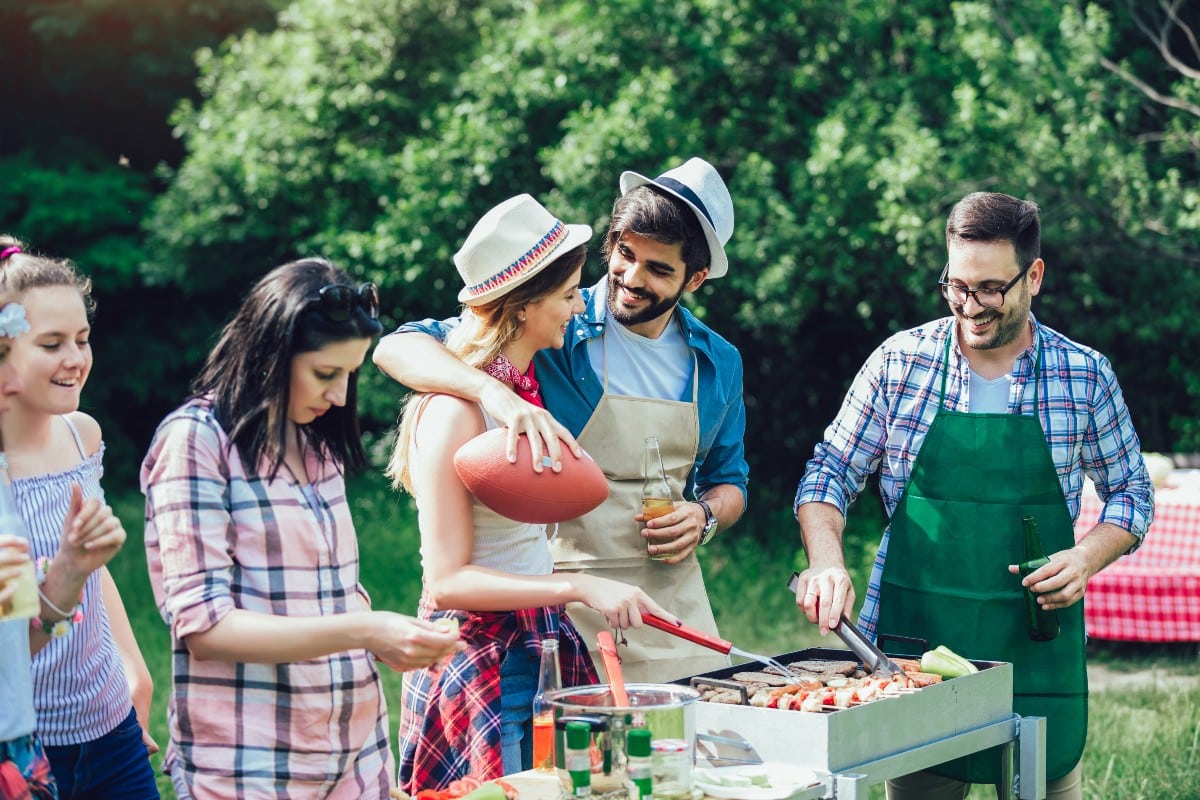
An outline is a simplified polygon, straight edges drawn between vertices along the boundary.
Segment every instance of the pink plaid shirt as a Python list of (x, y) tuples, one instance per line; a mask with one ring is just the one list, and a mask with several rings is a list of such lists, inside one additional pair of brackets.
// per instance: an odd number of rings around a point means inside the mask
[(315, 617), (367, 609), (369, 602), (359, 582), (357, 541), (340, 470), (331, 462), (320, 462), (310, 449), (307, 466), (316, 502), (311, 508), (300, 488), (280, 474), (273, 482), (248, 473), (205, 400), (192, 400), (167, 417), (159, 427), (141, 469), (141, 488), (146, 497), (145, 539), (150, 578), (160, 612), (170, 628), (173, 650), (173, 685), (168, 711), (170, 742), (164, 764), (182, 798), (387, 798), (394, 770), (387, 732), (387, 709), (373, 657), (364, 650), (348, 651), (297, 663), (278, 664), (201, 661), (194, 658), (183, 641), (187, 635), (208, 630), (235, 608), (282, 616)]

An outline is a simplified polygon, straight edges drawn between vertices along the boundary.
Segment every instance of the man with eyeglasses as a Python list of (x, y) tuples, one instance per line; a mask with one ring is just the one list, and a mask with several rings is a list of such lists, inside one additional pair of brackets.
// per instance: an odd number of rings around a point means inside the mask
[[(866, 361), (806, 469), (797, 491), (795, 509), (809, 563), (797, 587), (797, 603), (824, 634), (853, 609), (856, 596), (844, 560), (842, 542), (846, 509), (875, 471), (889, 521), (877, 554), (858, 623), (868, 635), (914, 636), (972, 658), (1013, 662), (1015, 712), (1047, 718), (1047, 797), (1081, 798), (1079, 763), (1086, 737), (1087, 686), (1082, 600), (1089, 577), (1139, 545), (1153, 518), (1153, 487), (1117, 380), (1105, 356), (1037, 322), (1031, 311), (1032, 298), (1041, 292), (1046, 266), (1041, 257), (1038, 206), (1004, 194), (983, 192), (967, 195), (953, 207), (946, 224), (948, 260), (939, 283), (952, 315), (890, 337)], [(970, 784), (1000, 781), (1000, 757), (986, 752), (887, 782), (889, 800), (965, 798)], [(1076, 544), (1073, 527), (1086, 474), (1107, 503), (1098, 524)], [(1034, 641), (1029, 630), (1022, 586), (1034, 592), (1041, 609), (1056, 612), (1061, 632), (1049, 641)], [(1049, 562), (1021, 579), (1023, 517), (1034, 517)]]

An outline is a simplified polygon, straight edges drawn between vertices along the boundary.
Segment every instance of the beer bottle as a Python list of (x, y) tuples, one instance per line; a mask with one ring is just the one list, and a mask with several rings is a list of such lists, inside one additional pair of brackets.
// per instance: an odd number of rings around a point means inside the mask
[(554, 772), (556, 763), (554, 749), (554, 718), (553, 709), (545, 694), (561, 688), (561, 681), (558, 654), (558, 639), (550, 637), (541, 639), (541, 656), (537, 691), (532, 702), (532, 719), (533, 741), (532, 756), (534, 769), (543, 772)]
[[(1027, 614), (1028, 634), (1033, 641), (1050, 641), (1058, 636), (1060, 629), (1057, 611), (1044, 609), (1037, 603), (1036, 594), (1027, 587), (1023, 587), (1023, 592)], [(1034, 516), (1024, 515), (1022, 521), (1024, 548), (1024, 561), (1018, 565), (1019, 574), (1022, 579), (1049, 562), (1043, 551), (1038, 532), (1037, 520)]]
[[(665, 515), (674, 509), (671, 489), (667, 479), (661, 456), (659, 444), (657, 437), (646, 437), (644, 447), (644, 455), (642, 505), (643, 516), (646, 521)], [(650, 556), (656, 560), (661, 556)]]

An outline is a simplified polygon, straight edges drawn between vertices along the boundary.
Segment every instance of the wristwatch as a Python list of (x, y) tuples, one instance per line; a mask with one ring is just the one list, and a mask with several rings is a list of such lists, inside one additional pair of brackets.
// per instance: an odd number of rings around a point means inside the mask
[(698, 544), (702, 546), (708, 543), (717, 532), (718, 522), (709, 505), (706, 501), (697, 499), (695, 502), (701, 506), (705, 513), (706, 521), (704, 528), (702, 529)]

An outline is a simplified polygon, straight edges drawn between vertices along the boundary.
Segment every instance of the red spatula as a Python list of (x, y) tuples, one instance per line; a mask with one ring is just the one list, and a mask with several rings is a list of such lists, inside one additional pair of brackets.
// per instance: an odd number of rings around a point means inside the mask
[(619, 658), (613, 636), (608, 630), (602, 630), (597, 635), (597, 641), (613, 696), (615, 705), (619, 707), (629, 707), (629, 701), (625, 686)]

